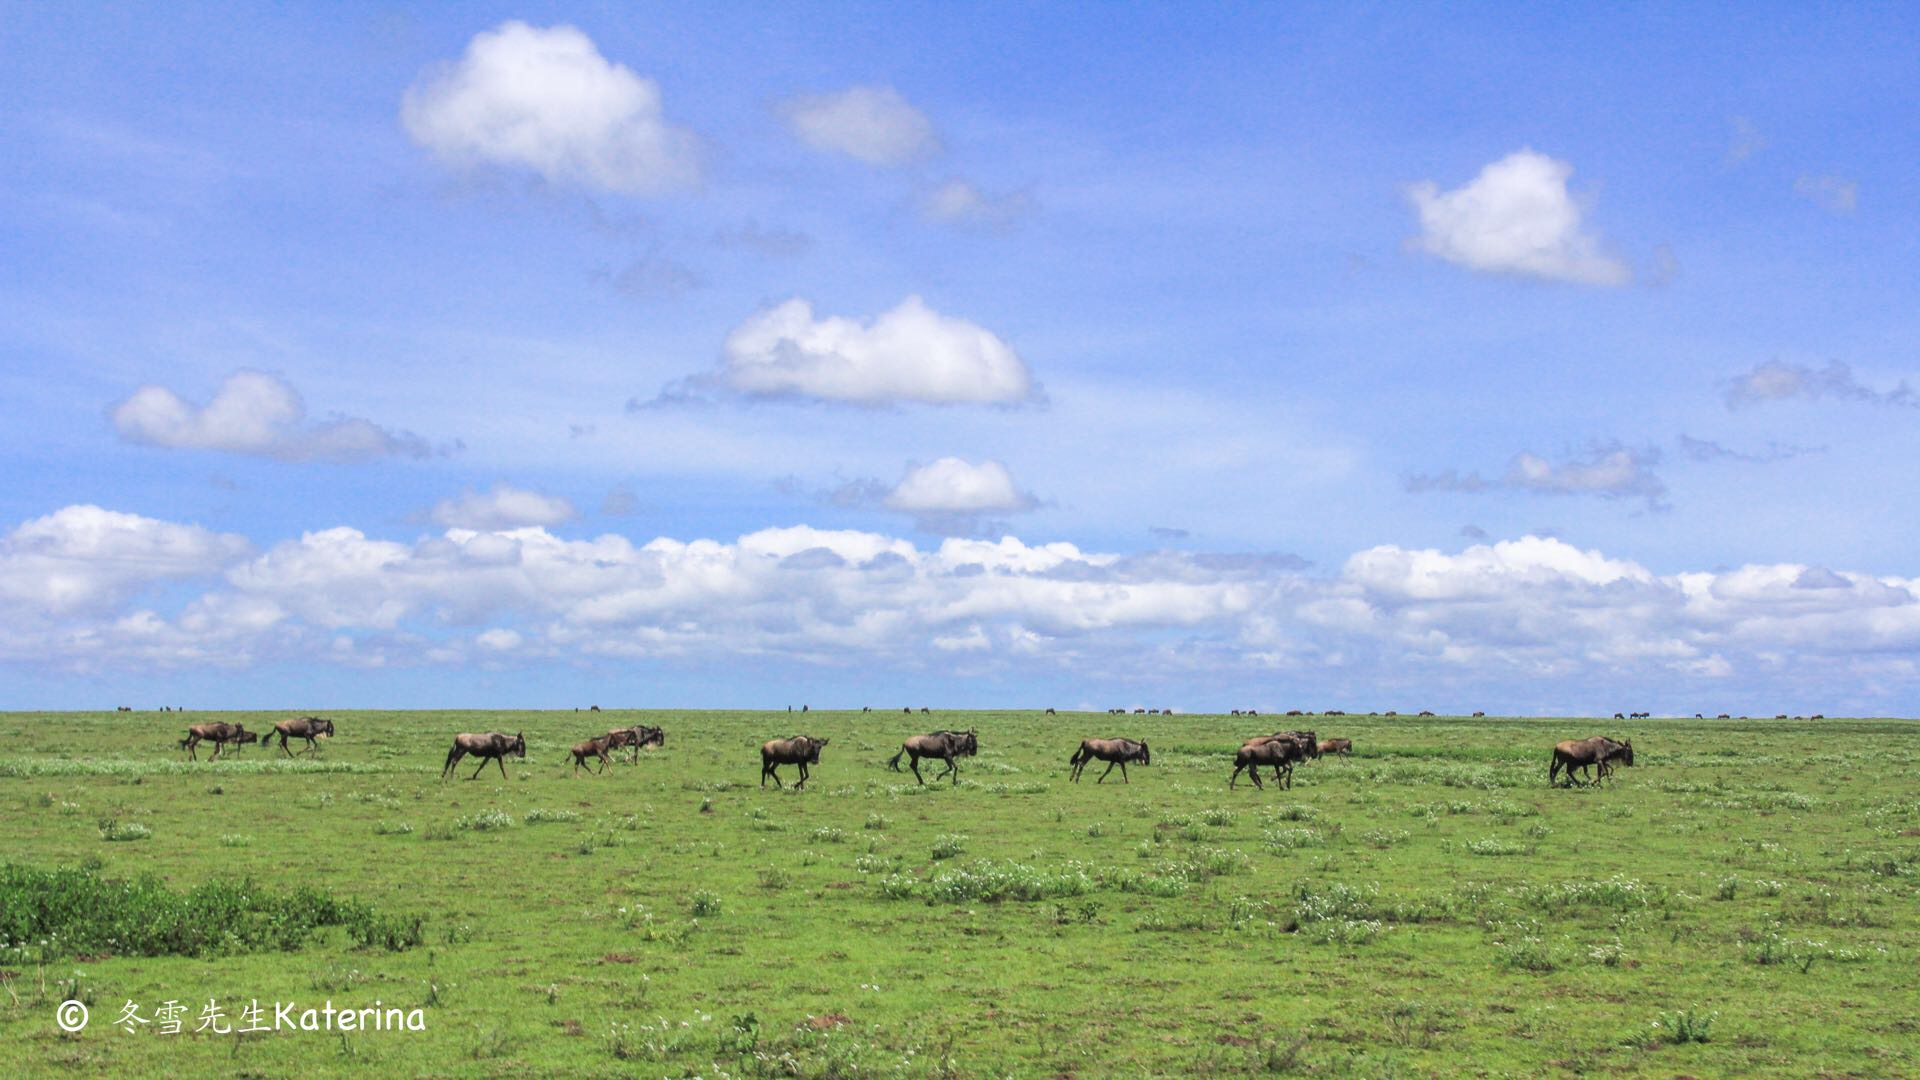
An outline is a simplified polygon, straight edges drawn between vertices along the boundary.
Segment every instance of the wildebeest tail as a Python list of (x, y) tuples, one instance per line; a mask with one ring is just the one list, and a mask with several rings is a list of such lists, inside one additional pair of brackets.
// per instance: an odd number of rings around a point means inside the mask
[(889, 767), (895, 771), (899, 771), (899, 764), (906, 751), (905, 746), (888, 761)]
[(1088, 750), (1084, 743), (1075, 751), (1069, 761), (1069, 765), (1079, 765), (1090, 757)]

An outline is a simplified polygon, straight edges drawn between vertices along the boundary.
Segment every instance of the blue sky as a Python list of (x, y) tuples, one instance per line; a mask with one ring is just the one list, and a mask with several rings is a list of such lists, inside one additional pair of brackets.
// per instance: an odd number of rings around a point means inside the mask
[(1835, 712), (1920, 710), (1920, 509), (1910, 498), (1920, 445), (1916, 375), (1917, 9), (1241, 7), (602, 6), (173, 8), (8, 5), (0, 26), (0, 372), (0, 622), (10, 706), (894, 704)]

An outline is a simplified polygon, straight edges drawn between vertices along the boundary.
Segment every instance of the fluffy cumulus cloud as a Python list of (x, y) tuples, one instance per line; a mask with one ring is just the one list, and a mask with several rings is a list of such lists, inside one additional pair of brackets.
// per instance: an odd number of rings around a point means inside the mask
[(927, 464), (911, 467), (903, 479), (884, 499), (888, 508), (911, 513), (1002, 513), (1023, 511), (1032, 508), (1035, 502), (1032, 496), (1018, 489), (1009, 470), (1000, 461), (988, 460), (976, 464), (957, 457), (944, 457)]
[(1920, 408), (1920, 396), (1904, 381), (1889, 390), (1877, 390), (1861, 383), (1846, 363), (1835, 360), (1820, 368), (1777, 361), (1766, 362), (1724, 383), (1724, 398), (1729, 409), (1738, 409), (1769, 402), (1794, 399), (1817, 400), (1829, 398), (1908, 408)]
[(457, 168), (490, 165), (529, 169), (553, 183), (628, 194), (650, 194), (689, 185), (699, 180), (699, 142), (690, 132), (666, 122), (658, 84), (602, 56), (594, 42), (577, 28), (564, 25), (544, 29), (514, 21), (475, 35), (461, 58), (424, 74), (404, 95), (400, 118), (412, 140)]
[(486, 530), (508, 529), (525, 526), (550, 527), (573, 519), (577, 514), (570, 500), (504, 484), (496, 484), (491, 490), (484, 492), (468, 492), (439, 502), (427, 512), (427, 519), (442, 526)]
[(1504, 475), (1490, 480), (1477, 472), (1461, 473), (1452, 470), (1436, 474), (1418, 474), (1408, 477), (1404, 486), (1411, 492), (1445, 491), (1477, 493), (1499, 490), (1514, 490), (1541, 494), (1598, 496), (1604, 498), (1637, 498), (1656, 508), (1665, 505), (1666, 485), (1653, 470), (1661, 458), (1657, 449), (1636, 449), (1609, 442), (1591, 445), (1584, 453), (1553, 461), (1531, 452), (1516, 453)]
[(805, 398), (872, 405), (905, 402), (937, 404), (1007, 404), (1032, 399), (1035, 389), (1027, 364), (1006, 342), (982, 326), (932, 310), (919, 296), (913, 296), (868, 322), (844, 317), (816, 317), (811, 303), (796, 298), (754, 314), (726, 338), (719, 382), (726, 388), (748, 396)]
[[(293, 657), (318, 665), (695, 661), (735, 664), (744, 656), (902, 672), (962, 660), (973, 670), (1042, 668), (1073, 679), (1191, 676), (1212, 683), (1276, 675), (1374, 686), (1386, 671), (1424, 685), (1598, 685), (1645, 679), (1676, 693), (1739, 696), (1760, 685), (1856, 695), (1863, 685), (1909, 696), (1920, 679), (1920, 580), (1785, 562), (1661, 575), (1634, 561), (1535, 535), (1448, 551), (1384, 545), (1357, 552), (1332, 571), (1313, 573), (1295, 558), (1160, 551), (1132, 556), (1086, 551), (1072, 544), (950, 538), (929, 547), (878, 533), (797, 526), (762, 530), (733, 539), (563, 539), (541, 528), (453, 529), (407, 541), (379, 539), (347, 526), (308, 533), (253, 552), (242, 539), (89, 507), (71, 507), (15, 528), (0, 546), (0, 659), (63, 667), (262, 662)], [(168, 610), (143, 605), (143, 584), (200, 577), (208, 582)]]
[(1582, 207), (1566, 186), (1573, 170), (1570, 164), (1525, 148), (1484, 167), (1470, 183), (1444, 192), (1432, 180), (1412, 184), (1407, 192), (1420, 218), (1421, 232), (1412, 243), (1418, 249), (1472, 270), (1505, 273), (1591, 285), (1622, 285), (1632, 278), (1628, 266), (1605, 252), (1598, 237), (1585, 228)]
[(842, 91), (796, 97), (783, 103), (780, 110), (793, 134), (815, 150), (848, 155), (874, 167), (903, 165), (936, 151), (940, 142), (929, 119), (890, 86), (857, 86)]
[(206, 405), (195, 405), (164, 386), (145, 385), (111, 410), (111, 421), (121, 437), (131, 442), (166, 448), (214, 450), (294, 461), (358, 462), (393, 457), (425, 457), (431, 452), (425, 442), (410, 433), (390, 431), (364, 419), (346, 417), (309, 422), (302, 397), (285, 381), (263, 372), (243, 371), (231, 375)]
[(252, 550), (244, 538), (89, 505), (74, 505), (20, 525), (0, 539), (0, 596), (10, 606), (29, 612), (57, 615), (106, 608), (149, 586), (170, 580), (214, 575)]

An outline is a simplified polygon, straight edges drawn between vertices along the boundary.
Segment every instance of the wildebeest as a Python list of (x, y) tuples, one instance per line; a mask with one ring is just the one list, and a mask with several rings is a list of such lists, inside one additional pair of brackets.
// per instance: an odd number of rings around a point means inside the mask
[(246, 731), (243, 724), (220, 721), (191, 725), (187, 729), (187, 737), (179, 742), (180, 747), (187, 750), (193, 760), (197, 760), (197, 745), (203, 741), (213, 742), (215, 749), (209, 760), (217, 759), (227, 744), (243, 745), (258, 740), (257, 734)]
[(589, 711), (593, 711), (595, 712), (602, 711), (599, 705), (595, 704), (591, 705)]
[(1474, 711), (1471, 717), (1478, 718), (1482, 718), (1486, 716), (1485, 711)]
[(1074, 782), (1078, 781), (1087, 762), (1096, 758), (1109, 762), (1107, 770), (1097, 779), (1096, 783), (1102, 782), (1117, 764), (1123, 773), (1123, 782), (1129, 782), (1126, 767), (1128, 761), (1150, 766), (1150, 750), (1146, 742), (1120, 738), (1116, 739), (1084, 739), (1070, 760), (1072, 768), (1070, 777)]
[(1435, 713), (1430, 710), (1423, 710), (1418, 713), (1418, 717), (1434, 717)]
[(794, 764), (798, 766), (799, 776), (794, 788), (800, 789), (809, 777), (809, 764), (818, 764), (820, 751), (830, 740), (802, 735), (797, 735), (791, 738), (771, 740), (761, 746), (762, 763), (761, 784), (763, 788), (768, 777), (773, 779), (777, 787), (784, 787), (777, 774), (777, 766), (784, 764)]
[(1550, 767), (1549, 783), (1553, 784), (1560, 769), (1565, 768), (1569, 787), (1573, 786), (1575, 769), (1585, 770), (1593, 766), (1599, 766), (1598, 779), (1604, 780), (1611, 770), (1610, 761), (1617, 759), (1629, 766), (1633, 766), (1633, 753), (1630, 739), (1619, 741), (1603, 736), (1594, 736), (1586, 739), (1562, 741), (1555, 746)]
[(480, 733), (463, 733), (456, 735), (447, 756), (442, 775), (443, 779), (450, 773), (460, 759), (471, 754), (480, 760), (479, 768), (468, 779), (475, 779), (488, 760), (494, 760), (505, 778), (504, 757), (511, 754), (524, 760), (526, 751), (522, 732), (511, 736), (498, 732)]
[(1321, 741), (1318, 746), (1319, 754), (1333, 754), (1350, 756), (1352, 751), (1352, 740), (1343, 738), (1337, 738)]
[(280, 748), (289, 758), (293, 756), (287, 746), (289, 738), (304, 738), (307, 744), (307, 753), (316, 753), (318, 746), (315, 738), (320, 735), (334, 736), (334, 724), (330, 719), (314, 717), (304, 717), (277, 722), (267, 737), (269, 741), (277, 734), (280, 739)]
[(1045, 708), (1044, 715), (1050, 716), (1057, 715), (1055, 709), (1051, 707)]
[(927, 707), (922, 707), (920, 711), (923, 714), (930, 714), (931, 710)]
[(1293, 764), (1305, 759), (1306, 752), (1301, 743), (1289, 738), (1268, 736), (1249, 741), (1236, 751), (1234, 772), (1230, 778), (1230, 789), (1236, 786), (1238, 777), (1242, 771), (1247, 771), (1257, 787), (1264, 787), (1257, 772), (1261, 765), (1271, 765), (1274, 769), (1276, 782), (1281, 781), (1284, 775), (1284, 786), (1290, 789)]
[(1717, 715), (1716, 719), (1725, 720), (1730, 718), (1729, 714), (1722, 713)]
[(615, 735), (610, 733), (605, 735), (597, 736), (578, 743), (571, 747), (574, 763), (573, 775), (577, 777), (580, 767), (589, 758), (598, 758), (598, 767), (596, 771), (603, 772), (607, 764), (609, 751), (612, 746)]
[(606, 733), (610, 750), (631, 747), (632, 753), (629, 764), (637, 764), (639, 753), (642, 748), (651, 745), (664, 747), (664, 732), (661, 728), (640, 724), (636, 724), (629, 727), (612, 729)]
[(894, 771), (899, 771), (899, 762), (903, 756), (909, 757), (909, 767), (921, 785), (925, 782), (917, 767), (920, 758), (941, 759), (947, 768), (935, 777), (936, 780), (951, 773), (956, 784), (958, 780), (957, 757), (962, 756), (976, 756), (978, 747), (976, 733), (970, 730), (965, 732), (942, 731), (911, 737), (904, 741), (900, 751), (887, 762)]

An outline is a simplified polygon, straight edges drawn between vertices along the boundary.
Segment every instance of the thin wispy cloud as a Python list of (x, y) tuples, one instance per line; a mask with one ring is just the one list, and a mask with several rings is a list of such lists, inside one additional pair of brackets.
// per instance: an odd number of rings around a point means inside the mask
[(1858, 208), (1858, 184), (1854, 181), (1834, 175), (1811, 175), (1803, 174), (1795, 180), (1794, 190), (1796, 194), (1835, 214), (1851, 214)]
[(1904, 408), (1920, 408), (1920, 395), (1904, 380), (1887, 390), (1874, 389), (1859, 382), (1848, 364), (1834, 359), (1821, 368), (1769, 360), (1757, 365), (1750, 371), (1726, 381), (1723, 385), (1724, 400), (1729, 409), (1737, 410), (1765, 403), (1789, 400), (1816, 400), (1829, 399), (1853, 401)]
[(1477, 494), (1500, 491), (1517, 491), (1538, 494), (1588, 496), (1610, 499), (1632, 498), (1643, 500), (1649, 509), (1666, 509), (1667, 486), (1653, 470), (1661, 458), (1657, 448), (1631, 448), (1616, 442), (1598, 442), (1581, 452), (1553, 460), (1525, 450), (1513, 456), (1505, 473), (1491, 478), (1476, 471), (1462, 473), (1456, 470), (1409, 475), (1402, 484), (1409, 493), (1446, 492)]
[(890, 85), (855, 86), (838, 92), (798, 96), (782, 103), (779, 109), (793, 135), (815, 150), (848, 156), (872, 166), (900, 166), (931, 155), (939, 149), (940, 142), (931, 121)]

